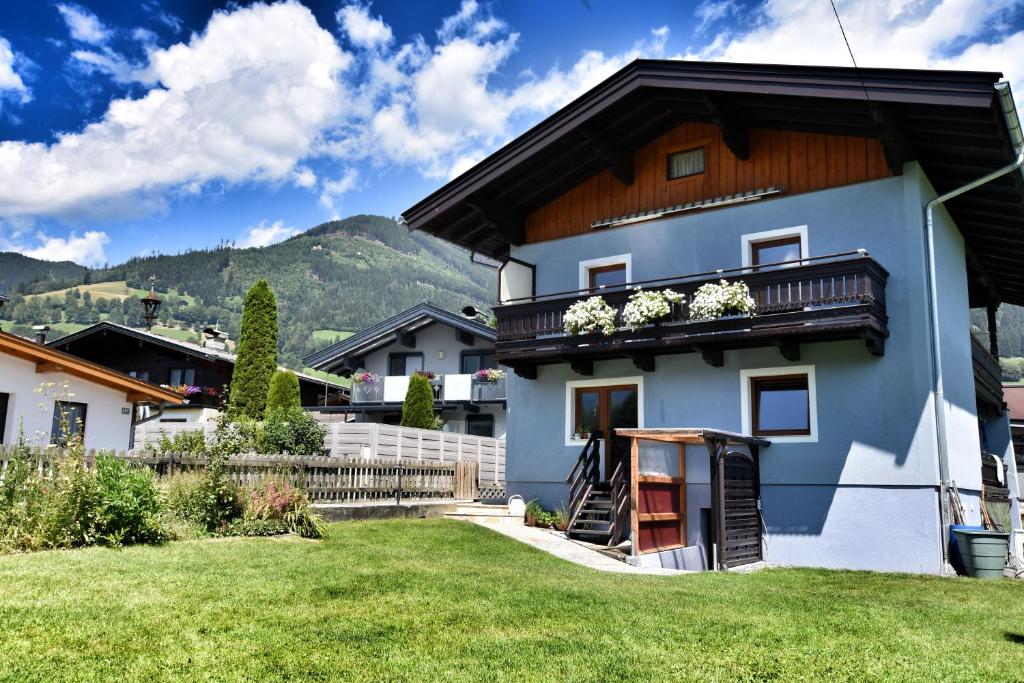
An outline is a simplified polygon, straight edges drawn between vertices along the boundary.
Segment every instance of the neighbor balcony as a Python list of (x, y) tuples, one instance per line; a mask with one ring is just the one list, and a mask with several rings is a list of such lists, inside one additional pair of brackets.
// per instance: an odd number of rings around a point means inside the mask
[[(431, 382), (436, 403), (449, 403), (466, 402), (481, 403), (505, 400), (505, 378), (487, 381), (478, 379), (475, 374), (449, 374), (436, 376)], [(410, 378), (409, 376), (380, 376), (373, 382), (353, 382), (351, 390), (351, 404), (400, 404), (404, 402)]]
[[(510, 301), (493, 309), (497, 319), (497, 360), (524, 377), (535, 378), (537, 364), (568, 362), (580, 374), (591, 374), (594, 360), (629, 358), (643, 371), (653, 371), (655, 356), (698, 351), (710, 365), (722, 366), (724, 350), (776, 345), (785, 358), (797, 361), (802, 343), (861, 338), (871, 353), (882, 356), (888, 331), (885, 298), (887, 271), (863, 250), (785, 262), (630, 283), (623, 287), (558, 293)], [(619, 314), (637, 286), (649, 291), (671, 289), (683, 297), (682, 303), (673, 305), (668, 317), (635, 331), (621, 328), (610, 334), (568, 335), (563, 328), (563, 315), (573, 303), (599, 294)], [(755, 303), (753, 315), (728, 316), (712, 320), (691, 320), (689, 303), (700, 286), (722, 280), (745, 282)]]

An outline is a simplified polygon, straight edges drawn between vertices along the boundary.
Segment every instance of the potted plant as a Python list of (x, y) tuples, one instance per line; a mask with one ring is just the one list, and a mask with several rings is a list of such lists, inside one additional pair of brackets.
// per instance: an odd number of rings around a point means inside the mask
[(753, 315), (755, 310), (755, 303), (746, 284), (741, 281), (730, 283), (723, 279), (718, 283), (706, 283), (697, 290), (690, 303), (691, 319), (698, 320), (716, 320), (727, 315)]
[(616, 311), (600, 296), (594, 296), (575, 303), (567, 309), (563, 317), (563, 327), (566, 333), (572, 335), (588, 334), (595, 333), (599, 331), (606, 335), (612, 335), (616, 330)]
[(672, 311), (673, 305), (682, 303), (684, 297), (670, 289), (659, 291), (644, 291), (638, 286), (623, 308), (622, 319), (625, 325), (631, 330), (636, 331), (649, 324), (655, 324), (669, 316)]
[(382, 392), (382, 386), (379, 376), (371, 372), (364, 370), (359, 370), (352, 375), (352, 400), (357, 402), (376, 401), (381, 401), (383, 397)]
[(504, 382), (506, 375), (505, 371), (498, 368), (485, 368), (477, 371), (473, 376), (473, 396), (474, 400), (499, 400), (505, 398), (505, 384)]

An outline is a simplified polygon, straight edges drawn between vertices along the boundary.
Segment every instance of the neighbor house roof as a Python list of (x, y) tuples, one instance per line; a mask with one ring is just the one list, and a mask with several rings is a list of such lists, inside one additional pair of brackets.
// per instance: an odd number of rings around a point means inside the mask
[[(740, 150), (749, 128), (772, 129), (879, 138), (891, 171), (899, 173), (904, 162), (918, 161), (939, 194), (954, 189), (1012, 161), (1015, 151), (995, 87), (1002, 74), (985, 72), (796, 66), (657, 60), (636, 60), (402, 213), (408, 226), (492, 257), (504, 258), (512, 245), (524, 242), (524, 217), (603, 169), (615, 173), (638, 149), (683, 122), (712, 123), (722, 130), (726, 145)], [(1024, 238), (1024, 177), (1014, 172), (949, 202), (947, 206), (965, 236), (971, 255), (972, 293), (1024, 305)]]
[(461, 331), (481, 338), (493, 344), (496, 339), (495, 329), (476, 321), (450, 312), (430, 303), (421, 303), (353, 335), (305, 358), (304, 363), (310, 367), (323, 370), (334, 367), (345, 358), (361, 356), (375, 349), (393, 342), (399, 332), (411, 332), (435, 323), (442, 323)]
[[(236, 354), (223, 350), (210, 348), (187, 342), (168, 338), (146, 331), (125, 326), (107, 321), (101, 321), (74, 333), (47, 342), (47, 347), (58, 347), (92, 335), (113, 332), (169, 349), (182, 352), (192, 356), (214, 361), (219, 360), (234, 364), (237, 358)], [(326, 385), (334, 389), (343, 389), (343, 386), (300, 372), (294, 372), (301, 381), (310, 382), (322, 386)], [(282, 370), (287, 369), (281, 366)]]
[(38, 373), (61, 372), (113, 389), (125, 391), (127, 403), (168, 403), (179, 404), (183, 402), (183, 397), (173, 392), (80, 358), (37, 343), (18, 336), (0, 331), (0, 352), (5, 353), (36, 364), (36, 368)]

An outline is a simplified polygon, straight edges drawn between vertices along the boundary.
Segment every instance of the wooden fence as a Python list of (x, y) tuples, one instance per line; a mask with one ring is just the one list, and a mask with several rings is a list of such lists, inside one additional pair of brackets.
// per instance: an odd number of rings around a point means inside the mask
[[(354, 460), (374, 460), (445, 464), (460, 462), (472, 462), (478, 465), (480, 487), (498, 494), (484, 497), (501, 497), (505, 484), (506, 445), (504, 440), (477, 436), (372, 423), (324, 423), (327, 430), (324, 447), (329, 456)], [(215, 423), (160, 423), (150, 422), (136, 426), (135, 443), (137, 448), (144, 448), (147, 443), (155, 443), (164, 435), (171, 437), (182, 431), (203, 430), (208, 438), (214, 434)]]
[[(478, 497), (479, 465), (474, 462), (430, 463), (406, 460), (360, 459), (326, 456), (240, 455), (228, 457), (226, 470), (230, 479), (240, 486), (254, 485), (269, 476), (289, 481), (294, 485), (304, 488), (314, 503), (336, 503), (406, 499), (426, 500), (447, 499), (469, 500)], [(133, 451), (111, 453), (117, 458), (152, 468), (161, 478), (175, 473), (207, 467), (207, 456)], [(55, 449), (32, 449), (31, 454), (32, 466), (44, 473), (50, 470), (50, 464), (63, 454)], [(12, 451), (0, 446), (0, 477), (7, 471)], [(91, 451), (86, 456), (86, 464), (92, 466), (96, 453)]]

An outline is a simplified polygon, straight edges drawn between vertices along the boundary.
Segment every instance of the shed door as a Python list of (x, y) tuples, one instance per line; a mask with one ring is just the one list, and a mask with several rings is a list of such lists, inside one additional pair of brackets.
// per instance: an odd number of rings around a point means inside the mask
[(762, 546), (760, 513), (757, 507), (759, 495), (759, 479), (754, 462), (744, 455), (729, 453), (723, 458), (724, 472), (724, 542), (720, 544), (721, 560), (728, 568), (753, 563), (762, 560)]

